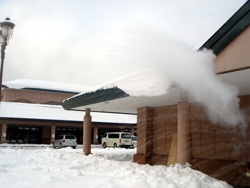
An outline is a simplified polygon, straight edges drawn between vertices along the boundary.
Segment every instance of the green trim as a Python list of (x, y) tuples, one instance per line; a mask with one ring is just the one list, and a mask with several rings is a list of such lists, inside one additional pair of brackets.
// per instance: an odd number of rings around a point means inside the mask
[(60, 93), (75, 94), (79, 94), (80, 92), (67, 91), (61, 90), (47, 89), (34, 88), (25, 87), (20, 89), (24, 89), (31, 90), (40, 91), (53, 92)]
[(204, 48), (213, 50), (213, 51), (216, 55), (222, 50), (242, 32), (245, 28), (249, 26), (250, 22), (250, 1), (247, 1), (228, 21), (211, 37), (201, 46), (199, 50), (205, 49)]
[(65, 110), (73, 109), (74, 108), (89, 105), (103, 102), (125, 97), (130, 96), (122, 90), (116, 87), (113, 88), (105, 89), (101, 89), (94, 92), (78, 95), (63, 101), (61, 104)]

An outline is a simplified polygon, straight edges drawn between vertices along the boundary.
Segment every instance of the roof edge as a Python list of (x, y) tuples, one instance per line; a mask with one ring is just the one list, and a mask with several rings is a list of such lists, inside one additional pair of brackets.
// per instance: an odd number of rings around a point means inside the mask
[(204, 49), (204, 48), (213, 50), (213, 51), (216, 55), (221, 51), (248, 26), (249, 26), (250, 22), (250, 1), (248, 1), (232, 16), (214, 33), (199, 49), (200, 50)]
[(129, 95), (118, 87), (114, 87), (112, 88), (104, 89), (100, 89), (96, 91), (83, 94), (80, 94), (72, 97), (61, 102), (60, 105), (66, 110), (68, 110), (76, 108), (80, 106), (84, 106), (98, 103), (103, 102), (109, 101), (120, 98), (128, 97)]

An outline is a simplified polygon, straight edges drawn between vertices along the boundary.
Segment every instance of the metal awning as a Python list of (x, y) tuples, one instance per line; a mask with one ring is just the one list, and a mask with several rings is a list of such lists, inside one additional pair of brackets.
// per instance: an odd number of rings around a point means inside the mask
[(99, 90), (89, 93), (83, 93), (63, 101), (61, 104), (66, 110), (84, 110), (87, 108), (91, 108), (91, 111), (102, 112), (120, 113), (131, 114), (137, 114), (137, 108), (148, 106), (151, 107), (164, 106), (168, 105), (177, 104), (180, 98), (179, 94), (183, 90), (178, 87), (172, 87), (166, 94), (159, 96), (151, 96), (153, 97), (146, 96), (142, 96), (134, 97), (136, 96), (131, 96), (119, 88), (116, 87), (112, 88)]
[[(115, 87), (107, 89), (102, 89), (91, 92), (82, 93), (65, 100), (61, 104), (65, 110), (84, 110), (89, 107), (92, 111), (99, 112), (123, 113), (126, 114), (137, 114), (137, 108), (144, 107), (156, 107), (177, 104), (180, 100), (180, 93), (184, 91), (179, 87), (175, 86), (170, 88), (166, 94), (159, 96), (131, 96), (118, 87)], [(218, 75), (222, 80), (239, 88), (239, 96), (246, 95), (250, 95), (250, 86), (249, 82), (250, 78), (250, 69), (246, 69), (239, 71), (226, 73), (224, 74)]]

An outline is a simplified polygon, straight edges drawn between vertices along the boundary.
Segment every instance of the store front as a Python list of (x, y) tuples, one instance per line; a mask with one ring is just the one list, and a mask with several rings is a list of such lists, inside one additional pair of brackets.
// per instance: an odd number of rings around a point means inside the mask
[(17, 126), (8, 126), (7, 129), (6, 141), (7, 143), (16, 144), (27, 144), (25, 143), (34, 144), (42, 144), (42, 127), (35, 127)]

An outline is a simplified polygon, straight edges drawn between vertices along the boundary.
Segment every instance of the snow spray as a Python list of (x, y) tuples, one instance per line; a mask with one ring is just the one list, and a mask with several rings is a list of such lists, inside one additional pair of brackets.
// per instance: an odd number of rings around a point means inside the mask
[(171, 38), (164, 32), (145, 26), (132, 26), (124, 30), (124, 34), (116, 38), (114, 44), (108, 52), (115, 65), (115, 72), (120, 75), (126, 75), (121, 78), (112, 82), (116, 85), (132, 96), (159, 96), (167, 93), (171, 86), (171, 83), (175, 83), (185, 91), (187, 92), (192, 101), (196, 102), (204, 106), (212, 123), (222, 123), (231, 126), (239, 125), (247, 126), (239, 107), (238, 88), (234, 86), (224, 82), (215, 73), (215, 68), (214, 61), (216, 57), (210, 50), (198, 51), (194, 50), (187, 45), (175, 39)]

